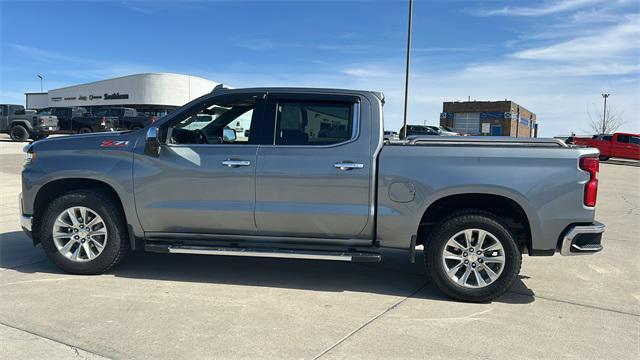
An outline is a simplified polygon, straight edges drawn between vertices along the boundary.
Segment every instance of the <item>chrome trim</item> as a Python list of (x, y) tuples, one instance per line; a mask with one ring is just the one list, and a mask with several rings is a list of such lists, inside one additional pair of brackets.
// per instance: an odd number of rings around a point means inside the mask
[(229, 167), (231, 167), (250, 166), (251, 164), (251, 162), (247, 160), (236, 160), (229, 159), (222, 161), (222, 165)]
[(364, 164), (360, 163), (344, 162), (338, 162), (334, 164), (335, 169), (336, 168), (343, 171), (347, 170), (358, 169), (362, 169), (364, 168)]
[(323, 260), (344, 261), (352, 261), (353, 255), (346, 253), (334, 253), (336, 254), (320, 253), (316, 254), (309, 252), (279, 251), (262, 251), (238, 248), (239, 249), (221, 248), (189, 247), (177, 247), (171, 246), (167, 248), (170, 253), (191, 254), (210, 255), (237, 256), (255, 257), (276, 258), (305, 259)]
[[(561, 243), (560, 253), (564, 256), (569, 256), (592, 253), (602, 250), (602, 246), (598, 247), (588, 248), (583, 248), (576, 245), (572, 244), (573, 239), (580, 234), (594, 234), (603, 233), (606, 227), (603, 223), (595, 222), (591, 225), (580, 225), (571, 227), (567, 233), (564, 236)], [(573, 247), (580, 251), (586, 251), (584, 252), (572, 252), (571, 249)]]

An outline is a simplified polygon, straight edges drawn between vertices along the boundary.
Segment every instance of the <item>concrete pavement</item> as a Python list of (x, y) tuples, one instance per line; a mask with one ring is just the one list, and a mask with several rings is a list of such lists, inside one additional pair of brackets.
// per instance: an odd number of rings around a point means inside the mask
[(20, 190), (21, 146), (0, 140), (0, 352), (3, 358), (203, 358), (493, 358), (549, 358), (628, 359), (640, 356), (640, 261), (640, 167), (602, 164), (601, 168), (598, 219), (607, 224), (604, 251), (594, 256), (525, 258), (520, 278), (508, 294), (488, 304), (455, 303), (442, 295), (427, 279), (419, 256), (415, 265), (407, 263), (405, 252), (386, 252), (380, 264), (363, 264), (313, 261), (135, 253), (108, 274), (97, 276), (65, 275), (46, 260), (40, 247), (34, 248), (19, 228), (17, 217), (17, 195)]

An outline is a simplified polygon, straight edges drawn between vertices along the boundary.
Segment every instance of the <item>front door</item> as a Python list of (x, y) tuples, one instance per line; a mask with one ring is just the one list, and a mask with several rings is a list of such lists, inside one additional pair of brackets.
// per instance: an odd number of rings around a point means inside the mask
[[(258, 145), (255, 139), (259, 133), (250, 129), (263, 114), (257, 105), (262, 101), (260, 96), (246, 95), (223, 96), (211, 98), (182, 111), (159, 126), (160, 132), (166, 135), (158, 157), (146, 155), (141, 149), (137, 149), (134, 170), (134, 185), (137, 212), (144, 231), (151, 235), (155, 233), (249, 234), (254, 234), (256, 230), (254, 218), (256, 156)], [(239, 135), (226, 125), (241, 122), (248, 131)]]
[(294, 99), (280, 98), (270, 101), (270, 108), (276, 119), (272, 145), (258, 148), (258, 162), (256, 182), (256, 209), (255, 216), (258, 233), (265, 236), (282, 236), (306, 238), (330, 238), (334, 239), (367, 238), (365, 229), (370, 218), (370, 192), (372, 167), (369, 140), (364, 134), (358, 138), (360, 105), (352, 98), (321, 100), (316, 95), (307, 100), (303, 97)]

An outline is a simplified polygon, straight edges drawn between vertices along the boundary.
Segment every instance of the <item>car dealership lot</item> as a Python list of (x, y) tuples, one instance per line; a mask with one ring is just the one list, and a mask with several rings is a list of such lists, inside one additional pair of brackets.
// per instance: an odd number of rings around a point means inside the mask
[(604, 238), (605, 251), (597, 255), (562, 259), (556, 257), (525, 258), (520, 278), (509, 293), (488, 304), (466, 304), (448, 300), (427, 280), (420, 255), (415, 264), (407, 264), (405, 252), (385, 252), (383, 263), (365, 264), (313, 261), (134, 253), (109, 274), (98, 276), (65, 275), (46, 260), (40, 247), (34, 248), (19, 228), (17, 203), (24, 144), (9, 143), (3, 134), (0, 143), (0, 352), (11, 358), (133, 357), (242, 358), (459, 358), (568, 357), (591, 358), (635, 358), (640, 350), (640, 271), (640, 188), (640, 167), (611, 164), (601, 165), (598, 219), (609, 226)]

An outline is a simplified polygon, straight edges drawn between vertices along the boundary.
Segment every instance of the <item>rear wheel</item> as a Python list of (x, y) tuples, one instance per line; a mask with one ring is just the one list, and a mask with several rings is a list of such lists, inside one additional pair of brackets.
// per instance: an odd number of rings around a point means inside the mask
[(436, 285), (445, 293), (451, 297), (462, 301), (479, 302), (488, 301), (506, 292), (518, 275), (521, 265), (521, 254), (512, 234), (499, 218), (489, 213), (478, 210), (471, 210), (455, 214), (438, 224), (435, 234), (427, 241), (425, 261), (429, 272)]
[(65, 271), (77, 274), (99, 274), (106, 271), (119, 262), (128, 251), (127, 232), (123, 213), (118, 203), (113, 199), (90, 190), (79, 190), (62, 195), (51, 202), (44, 212), (39, 229), (39, 236), (46, 254), (52, 262)]
[(599, 160), (601, 161), (605, 161), (609, 160), (609, 157), (603, 156), (599, 156)]
[(83, 127), (78, 130), (78, 134), (82, 134), (91, 133), (93, 132), (91, 128), (85, 127)]
[(23, 142), (27, 141), (29, 137), (29, 133), (27, 129), (22, 125), (15, 125), (11, 127), (10, 132), (10, 136), (13, 141), (19, 142)]

